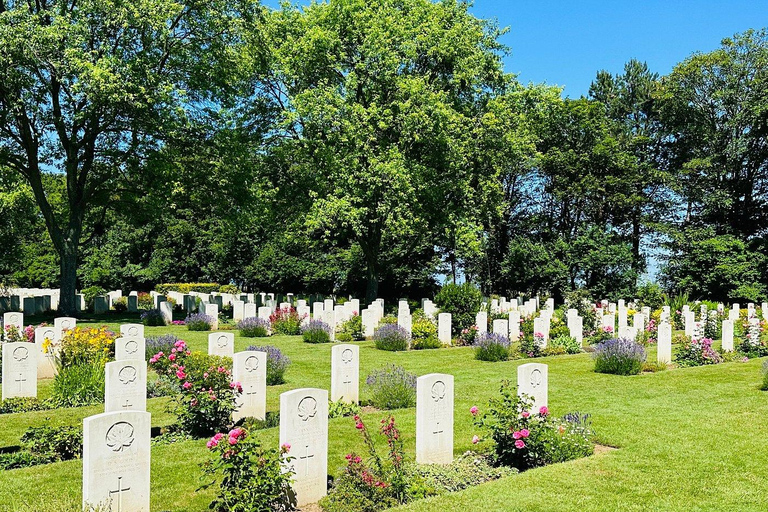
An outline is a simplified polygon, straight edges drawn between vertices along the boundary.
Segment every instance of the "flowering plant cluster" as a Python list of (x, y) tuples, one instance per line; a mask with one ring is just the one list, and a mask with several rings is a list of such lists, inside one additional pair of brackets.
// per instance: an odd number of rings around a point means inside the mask
[(114, 342), (116, 335), (105, 326), (97, 328), (76, 327), (64, 333), (60, 342), (58, 360), (60, 366), (65, 367), (83, 364), (93, 364), (102, 366), (114, 355)]
[(284, 375), (292, 361), (277, 347), (268, 345), (262, 346), (251, 345), (245, 350), (250, 350), (266, 352), (267, 356), (267, 385), (277, 385), (285, 383), (285, 379)]
[(709, 338), (702, 338), (698, 339), (686, 338), (683, 342), (677, 346), (674, 359), (677, 364), (681, 367), (689, 367), (722, 363), (724, 358), (712, 347), (713, 340)]
[(218, 485), (218, 493), (208, 508), (216, 512), (244, 511), (283, 511), (292, 510), (290, 486), (290, 482), (293, 472), (289, 465), (293, 457), (288, 456), (290, 445), (283, 445), (278, 449), (264, 449), (254, 440), (248, 437), (247, 430), (235, 427), (226, 434), (220, 432), (211, 437), (206, 445), (215, 457), (201, 464), (204, 476), (211, 479), (202, 486), (203, 489)]
[(750, 358), (761, 357), (768, 356), (768, 331), (766, 328), (766, 320), (759, 322), (746, 322), (746, 327), (740, 325), (735, 334), (740, 340), (737, 348), (739, 352)]
[(647, 356), (644, 347), (633, 340), (622, 338), (613, 338), (597, 345), (593, 354), (595, 365), (595, 371), (599, 373), (607, 373), (619, 375), (636, 375), (640, 373)]
[(472, 325), (462, 330), (458, 333), (454, 343), (458, 346), (465, 346), (472, 345), (475, 341), (479, 329), (476, 325)]
[(474, 424), (488, 434), (486, 440), (479, 436), (474, 436), (472, 442), (477, 444), (487, 440), (492, 443), (493, 456), (497, 464), (524, 470), (553, 463), (566, 461), (590, 455), (593, 451), (593, 445), (590, 439), (593, 435), (588, 415), (570, 414), (561, 419), (553, 418), (546, 406), (533, 410), (531, 400), (527, 397), (518, 395), (515, 388), (507, 381), (503, 381), (500, 390), (501, 397), (490, 398), (488, 411), (481, 415), (479, 409), (474, 406), (470, 409)]
[(407, 350), (410, 341), (410, 337), (407, 331), (403, 328), (396, 324), (390, 323), (386, 323), (376, 329), (374, 335), (374, 343), (377, 349), (389, 351), (402, 351)]
[[(16, 342), (29, 342), (34, 343), (35, 340), (34, 335), (35, 327), (31, 325), (23, 328), (21, 332), (13, 325), (5, 325), (0, 337), (0, 341), (7, 343)], [(44, 323), (39, 326), (44, 326), (47, 324)]]
[(188, 331), (209, 331), (215, 320), (208, 315), (201, 313), (194, 313), (187, 316), (184, 322), (187, 327)]
[(288, 335), (296, 335), (300, 334), (301, 321), (306, 317), (307, 314), (300, 316), (294, 307), (288, 307), (278, 308), (270, 315), (269, 319), (272, 331), (277, 334)]
[(405, 464), (403, 444), (393, 415), (381, 420), (379, 432), (385, 439), (387, 444), (386, 456), (379, 455), (372, 435), (360, 417), (355, 414), (354, 419), (356, 429), (361, 433), (368, 455), (366, 460), (354, 452), (346, 455), (347, 464), (326, 498), (320, 504), (324, 509), (336, 510), (338, 501), (355, 503), (355, 510), (368, 511), (381, 510), (405, 503), (413, 493), (409, 490), (411, 483)]
[(320, 320), (313, 319), (308, 324), (301, 326), (301, 332), (304, 343), (327, 343), (331, 341), (332, 329), (330, 325)]
[(479, 335), (475, 343), (475, 359), (494, 362), (508, 360), (510, 353), (510, 340), (505, 336), (490, 332), (486, 332)]
[(238, 382), (231, 382), (231, 371), (223, 365), (223, 359), (215, 356), (191, 352), (183, 340), (177, 340), (168, 355), (162, 351), (155, 354), (148, 361), (159, 375), (167, 375), (177, 383), (180, 391), (171, 403), (171, 408), (176, 415), (182, 430), (192, 436), (205, 436), (231, 423), (231, 414), (235, 407), (235, 401), (242, 392), (242, 388)]
[(149, 309), (141, 312), (140, 318), (143, 324), (147, 326), (165, 326), (165, 319), (162, 313), (159, 309)]
[(239, 321), (236, 327), (240, 330), (240, 335), (244, 337), (267, 337), (269, 334), (270, 323), (264, 319), (256, 317), (250, 317)]
[(408, 372), (402, 366), (388, 365), (382, 368), (373, 371), (367, 376), (366, 383), (367, 388), (370, 393), (372, 405), (380, 409), (394, 409), (411, 407), (415, 405), (416, 399), (416, 375)]

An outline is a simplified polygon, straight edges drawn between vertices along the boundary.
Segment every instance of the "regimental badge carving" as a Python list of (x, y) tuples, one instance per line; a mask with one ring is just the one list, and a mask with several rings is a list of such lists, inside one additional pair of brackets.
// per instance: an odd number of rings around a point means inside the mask
[(61, 325), (62, 329), (70, 329), (70, 325), (71, 325), (69, 320), (65, 320), (61, 322)]
[(19, 323), (20, 319), (19, 316), (14, 314), (15, 315), (10, 315), (10, 322), (12, 322), (14, 324)]
[(534, 369), (531, 373), (530, 378), (530, 382), (532, 387), (535, 388), (539, 387), (542, 383), (543, 381), (543, 376), (541, 370), (537, 369)]
[(129, 336), (133, 337), (138, 336), (138, 328), (134, 326), (133, 326), (129, 328), (128, 331)]
[(107, 430), (105, 442), (107, 446), (114, 452), (121, 452), (126, 448), (130, 447), (134, 440), (134, 428), (129, 422), (117, 422)]
[(301, 420), (305, 422), (316, 416), (317, 412), (317, 403), (316, 399), (310, 396), (307, 396), (300, 401), (298, 407), (298, 415)]
[(255, 356), (250, 356), (248, 357), (247, 357), (244, 363), (244, 368), (250, 373), (251, 373), (257, 370), (259, 365), (259, 361), (257, 357)]
[(52, 341), (54, 340), (55, 336), (55, 335), (54, 331), (50, 330), (48, 330), (43, 333), (43, 339), (48, 339)]
[(228, 340), (226, 336), (220, 336), (217, 340), (217, 346), (222, 349), (226, 347), (228, 343)]
[(138, 351), (139, 347), (138, 343), (134, 340), (128, 340), (130, 341), (126, 342), (124, 348), (126, 352), (130, 354), (134, 354)]
[(348, 364), (352, 362), (353, 356), (353, 352), (351, 349), (347, 348), (348, 349), (343, 350), (341, 356), (342, 361), (344, 364)]
[(433, 385), (431, 389), (431, 394), (432, 398), (436, 403), (444, 399), (446, 391), (446, 384), (442, 381), (436, 381)]
[(135, 381), (137, 377), (137, 371), (135, 367), (131, 366), (125, 366), (119, 371), (118, 376), (119, 380), (124, 384), (128, 384)]
[(29, 352), (28, 348), (24, 347), (17, 347), (13, 352), (13, 358), (18, 362), (25, 360), (29, 357)]

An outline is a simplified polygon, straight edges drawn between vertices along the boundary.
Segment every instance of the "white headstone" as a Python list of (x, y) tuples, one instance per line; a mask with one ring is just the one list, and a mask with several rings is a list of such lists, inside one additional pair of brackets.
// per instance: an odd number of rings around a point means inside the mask
[(147, 362), (143, 359), (128, 359), (105, 363), (105, 412), (131, 410), (146, 411), (147, 379)]
[(160, 311), (163, 317), (164, 321), (166, 325), (170, 325), (173, 321), (172, 306), (170, 302), (165, 301), (160, 303)]
[[(54, 378), (57, 372), (56, 359), (60, 342), (57, 340), (55, 328), (51, 327), (37, 327), (35, 330), (35, 344), (37, 348), (38, 356), (38, 369), (37, 378)], [(47, 352), (44, 348), (45, 340), (48, 339)]]
[(407, 332), (409, 336), (412, 334), (412, 315), (408, 313), (398, 315), (398, 325), (402, 328)]
[(209, 355), (228, 357), (232, 358), (234, 355), (234, 333), (216, 332), (208, 334), (208, 351)]
[(488, 328), (488, 316), (486, 311), (479, 311), (476, 315), (475, 323), (477, 327), (478, 334), (487, 332)]
[(451, 313), (440, 313), (438, 316), (438, 338), (441, 343), (446, 344), (451, 344)]
[(416, 434), (416, 462), (420, 464), (450, 464), (453, 459), (454, 379), (453, 375), (433, 373), (422, 376), (417, 379)]
[(324, 305), (323, 307), (324, 311), (333, 310), (334, 308), (334, 300), (332, 299), (325, 299), (324, 301)]
[(258, 316), (259, 318), (268, 322), (273, 311), (269, 306), (262, 306), (258, 308)]
[(238, 398), (236, 402), (237, 409), (233, 412), (233, 422), (246, 417), (251, 417), (263, 420), (266, 414), (267, 370), (267, 353), (259, 351), (244, 351), (233, 354), (233, 382), (239, 382), (242, 388), (242, 393)]
[(321, 319), (323, 314), (324, 308), (324, 303), (322, 302), (313, 302), (312, 307), (312, 317), (315, 319)]
[(100, 414), (85, 418), (83, 424), (83, 506), (85, 510), (97, 509), (125, 512), (150, 512), (150, 455), (151, 417), (150, 413), (139, 411), (120, 411)]
[(511, 310), (508, 314), (508, 323), (509, 327), (510, 335), (509, 334), (510, 341), (518, 341), (520, 337), (520, 312), (516, 310)]
[(4, 323), (3, 327), (11, 326), (15, 326), (20, 334), (18, 335), (23, 335), (24, 326), (23, 324), (24, 314), (17, 312), (9, 312), (4, 314), (3, 321)]
[(332, 346), (331, 401), (342, 401), (348, 403), (359, 403), (359, 346), (354, 344), (344, 344)]
[(548, 324), (549, 322), (547, 318), (539, 317), (534, 319), (534, 338), (541, 348), (545, 348), (548, 343)]
[(2, 344), (2, 373), (3, 377), (2, 388), (2, 399), (17, 397), (37, 397), (38, 349), (35, 344), (27, 342), (7, 342)]
[(144, 338), (144, 324), (133, 324), (122, 324), (120, 327), (120, 335), (123, 337)]
[(734, 350), (734, 320), (723, 320), (722, 325), (722, 351), (730, 352)]
[(540, 408), (548, 405), (548, 367), (546, 364), (534, 363), (528, 363), (519, 366), (517, 374), (518, 396), (528, 396), (533, 402), (533, 409), (532, 413), (538, 413)]
[(255, 303), (251, 303), (249, 302), (244, 305), (243, 319), (244, 318), (253, 318), (257, 317), (257, 307)]
[(218, 330), (218, 317), (219, 311), (218, 304), (207, 304), (205, 307), (205, 314), (210, 317), (212, 321), (211, 328), (213, 330)]
[(54, 330), (55, 338), (58, 342), (61, 340), (65, 331), (71, 330), (75, 328), (77, 324), (76, 318), (68, 317), (59, 317), (54, 319)]
[(145, 359), (146, 349), (145, 339), (136, 337), (120, 337), (115, 340), (115, 360), (118, 361), (126, 360)]
[(233, 321), (238, 322), (244, 319), (245, 302), (241, 300), (235, 300), (233, 303)]
[(672, 360), (672, 332), (671, 325), (666, 322), (661, 322), (658, 327), (657, 354), (657, 361), (662, 364), (669, 364)]
[(372, 337), (374, 333), (378, 320), (376, 317), (375, 311), (371, 309), (364, 309), (361, 314), (362, 318), (363, 329), (363, 333), (366, 338)]
[(291, 464), (294, 473), (292, 487), (296, 495), (296, 503), (298, 507), (319, 501), (327, 492), (328, 413), (328, 391), (320, 389), (302, 388), (280, 394), (280, 414), (279, 441), (280, 445), (290, 445), (289, 456), (293, 457)]
[(583, 318), (577, 315), (569, 317), (567, 323), (569, 330), (569, 335), (577, 341), (579, 345), (583, 345)]
[(509, 327), (508, 320), (504, 319), (495, 319), (493, 322), (493, 333), (496, 334), (501, 335), (508, 338), (509, 336)]

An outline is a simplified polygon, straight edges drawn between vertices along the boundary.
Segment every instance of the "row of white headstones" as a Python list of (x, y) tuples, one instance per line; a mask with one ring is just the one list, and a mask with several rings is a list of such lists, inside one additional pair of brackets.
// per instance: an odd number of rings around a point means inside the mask
[[(83, 507), (103, 505), (120, 512), (149, 511), (150, 485), (150, 438), (151, 416), (146, 410), (146, 350), (143, 325), (138, 324), (121, 325), (121, 337), (116, 340), (116, 360), (106, 364), (105, 412), (84, 419), (83, 482)], [(328, 390), (305, 388), (280, 394), (280, 445), (291, 445), (293, 479), (292, 484), (299, 505), (315, 502), (325, 495), (327, 482), (328, 418)], [(417, 378), (416, 437), (416, 462), (449, 464), (453, 458), (454, 381), (452, 375), (434, 373)], [(209, 354), (233, 358), (233, 381), (241, 384), (244, 392), (239, 397), (233, 421), (248, 417), (263, 419), (266, 413), (266, 353), (254, 351), (234, 352), (234, 334), (219, 332), (209, 334)], [(330, 399), (354, 403), (359, 402), (359, 346), (352, 344), (332, 346)], [(518, 392), (531, 398), (536, 409), (548, 403), (548, 369), (546, 365), (531, 363), (518, 366)], [(4, 347), (4, 365), (8, 355), (19, 365), (37, 370), (34, 350), (17, 362), (14, 356), (18, 347), (29, 349), (29, 343), (7, 343)]]
[[(110, 503), (115, 511), (149, 511), (150, 435), (150, 413), (134, 410), (121, 410), (92, 416), (84, 420), (83, 506)], [(328, 390), (313, 388), (304, 388), (281, 393), (280, 401), (279, 444), (290, 446), (292, 485), (298, 506), (316, 502), (327, 493), (328, 447)], [(449, 464), (453, 459), (454, 380), (452, 375), (435, 373), (417, 377), (416, 434), (416, 463)], [(357, 345), (333, 346), (332, 365), (332, 399), (335, 392), (340, 400), (355, 402), (359, 384), (359, 353)], [(530, 362), (518, 367), (518, 393), (532, 399), (534, 411), (548, 404), (548, 366)], [(259, 401), (257, 416), (263, 416), (266, 398), (265, 353), (241, 352), (235, 355), (235, 368), (241, 367), (240, 379), (244, 372), (260, 373), (257, 386), (242, 389), (263, 389), (248, 399)], [(237, 413), (245, 414), (242, 408)]]

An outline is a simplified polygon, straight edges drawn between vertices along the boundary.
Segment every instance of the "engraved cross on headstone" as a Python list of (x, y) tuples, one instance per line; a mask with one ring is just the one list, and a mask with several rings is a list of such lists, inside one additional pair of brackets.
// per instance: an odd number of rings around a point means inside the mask
[(125, 402), (126, 403), (122, 406), (125, 410), (133, 406), (132, 405), (129, 400), (130, 399), (126, 399)]
[(118, 476), (118, 485), (116, 490), (108, 491), (111, 499), (113, 494), (117, 494), (117, 508), (116, 512), (122, 512), (122, 493), (130, 490), (130, 487), (122, 487), (122, 477)]
[(438, 437), (438, 447), (440, 446), (442, 437), (441, 434), (444, 433), (444, 430), (440, 428), (440, 422), (439, 419), (436, 423), (434, 431), (432, 433)]
[(28, 380), (24, 377), (23, 373), (19, 373), (19, 375), (15, 380), (18, 384), (18, 391), (21, 392), (22, 390), (23, 382), (25, 382)]
[(305, 451), (306, 455), (298, 457), (300, 458), (298, 459), (304, 460), (305, 470), (305, 476), (308, 476), (310, 459), (314, 457), (316, 455), (310, 453), (309, 449), (309, 445), (305, 445)]

